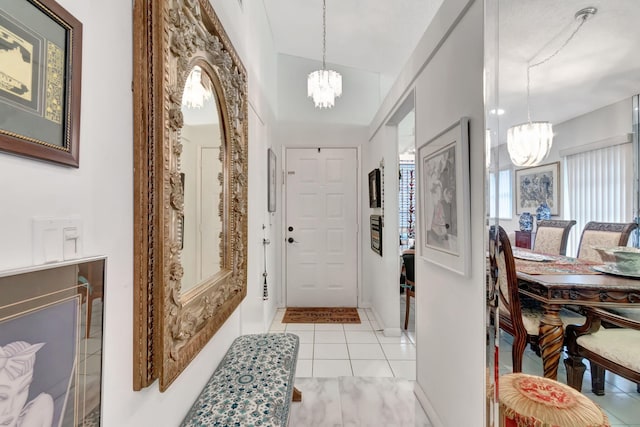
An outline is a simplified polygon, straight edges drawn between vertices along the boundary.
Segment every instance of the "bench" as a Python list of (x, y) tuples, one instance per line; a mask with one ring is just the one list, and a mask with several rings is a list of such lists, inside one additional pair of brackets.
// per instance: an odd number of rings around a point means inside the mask
[(291, 401), (301, 401), (301, 394), (293, 385), (299, 347), (299, 339), (297, 335), (282, 333), (244, 335), (236, 338), (184, 419), (180, 426), (287, 426)]

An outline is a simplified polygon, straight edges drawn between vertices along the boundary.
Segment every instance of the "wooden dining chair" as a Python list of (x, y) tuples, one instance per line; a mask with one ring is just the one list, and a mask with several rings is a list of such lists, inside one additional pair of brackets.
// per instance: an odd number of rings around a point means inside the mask
[(594, 247), (605, 247), (626, 246), (630, 235), (633, 230), (637, 228), (636, 222), (625, 223), (595, 222), (587, 222), (582, 232), (577, 254), (577, 258), (598, 262), (603, 261)]
[(405, 316), (404, 329), (406, 330), (408, 326), (410, 311), (410, 298), (413, 297), (415, 298), (415, 275), (414, 277), (415, 253), (403, 253), (402, 255), (405, 279), (405, 282), (402, 286), (404, 289), (406, 297), (406, 303)]
[(576, 224), (576, 220), (542, 220), (537, 222), (537, 230), (535, 236), (534, 244), (532, 250), (535, 252), (557, 255), (566, 255), (566, 250), (569, 234), (572, 228)]
[[(607, 370), (636, 383), (637, 391), (640, 392), (640, 321), (614, 313), (610, 311), (594, 307), (585, 307), (586, 321), (582, 326), (573, 325), (568, 327), (566, 335), (567, 348), (569, 357), (564, 360), (567, 372), (567, 384), (581, 392), (584, 373), (586, 369), (582, 359), (588, 359), (590, 364), (592, 392), (597, 395), (604, 395), (605, 374)], [(601, 325), (606, 321), (607, 327)]]
[[(513, 337), (512, 352), (512, 372), (522, 372), (522, 356), (528, 343), (535, 353), (540, 357), (539, 340), (539, 329), (540, 321), (543, 315), (541, 309), (534, 305), (523, 307), (520, 296), (516, 268), (510, 241), (506, 232), (501, 226), (492, 226), (490, 230), (489, 257), (491, 278), (494, 283), (498, 298), (499, 327)], [(584, 317), (562, 309), (560, 315), (563, 324), (584, 324)]]

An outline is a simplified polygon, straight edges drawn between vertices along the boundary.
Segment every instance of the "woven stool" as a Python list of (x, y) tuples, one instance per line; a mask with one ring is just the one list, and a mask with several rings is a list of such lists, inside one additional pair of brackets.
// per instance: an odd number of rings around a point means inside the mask
[(581, 393), (566, 385), (550, 379), (519, 373), (502, 375), (499, 380), (500, 427), (610, 427), (609, 421), (606, 416), (598, 406)]

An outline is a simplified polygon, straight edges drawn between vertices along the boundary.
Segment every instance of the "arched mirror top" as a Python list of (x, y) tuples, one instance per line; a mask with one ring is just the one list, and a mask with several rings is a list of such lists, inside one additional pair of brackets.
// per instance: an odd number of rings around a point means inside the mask
[(224, 194), (223, 167), (225, 156), (224, 134), (215, 86), (205, 64), (200, 65), (196, 63), (189, 71), (185, 81), (182, 97), (183, 126), (179, 133), (179, 141), (182, 147), (179, 156), (179, 171), (184, 201), (182, 211), (178, 213), (177, 221), (180, 243), (180, 261), (183, 271), (180, 287), (180, 301), (188, 301), (190, 293), (197, 292), (197, 288), (214, 280), (230, 266), (225, 264), (225, 251), (227, 247), (223, 234), (224, 216)]
[(135, 52), (134, 58), (136, 73), (134, 81), (135, 123), (136, 202), (134, 216), (136, 231), (135, 248), (135, 334), (134, 389), (143, 388), (159, 377), (161, 390), (166, 389), (214, 334), (246, 295), (247, 131), (247, 95), (246, 72), (208, 0), (171, 0), (163, 2), (144, 0), (134, 4)]

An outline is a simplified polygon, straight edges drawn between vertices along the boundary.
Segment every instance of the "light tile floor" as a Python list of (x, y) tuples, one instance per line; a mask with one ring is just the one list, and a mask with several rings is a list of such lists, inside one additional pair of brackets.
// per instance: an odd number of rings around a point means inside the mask
[(384, 335), (377, 324), (371, 311), (367, 309), (358, 309), (361, 320), (361, 324), (305, 324), (281, 323), (285, 309), (279, 309), (270, 328), (271, 332), (289, 332), (298, 335), (300, 339), (300, 348), (296, 373), (296, 378), (333, 378), (347, 376), (399, 378), (415, 381), (416, 363), (415, 333), (411, 330), (403, 332), (401, 336), (389, 337)]
[[(296, 373), (296, 387), (303, 393), (302, 403), (292, 405), (289, 425), (302, 426), (358, 426), (431, 427), (429, 420), (413, 393), (416, 371), (415, 329), (411, 315), (409, 329), (396, 337), (384, 336), (370, 310), (358, 309), (362, 324), (285, 324), (281, 322), (285, 309), (277, 311), (270, 332), (286, 332), (297, 334), (301, 340)], [(401, 316), (404, 323), (404, 295), (401, 295)]]
[[(608, 416), (612, 427), (640, 427), (640, 394), (636, 390), (636, 384), (609, 372), (606, 373), (605, 396), (596, 396), (591, 391), (591, 382), (589, 364), (586, 360), (587, 370), (584, 376), (582, 390), (583, 394), (602, 407)], [(512, 340), (511, 336), (501, 331), (499, 359), (500, 374), (510, 373), (512, 369), (512, 356), (511, 352)], [(527, 346), (523, 358), (523, 372), (529, 374), (543, 376), (542, 360)], [(557, 380), (566, 384), (566, 370), (562, 361), (567, 356), (563, 353), (559, 367)]]

